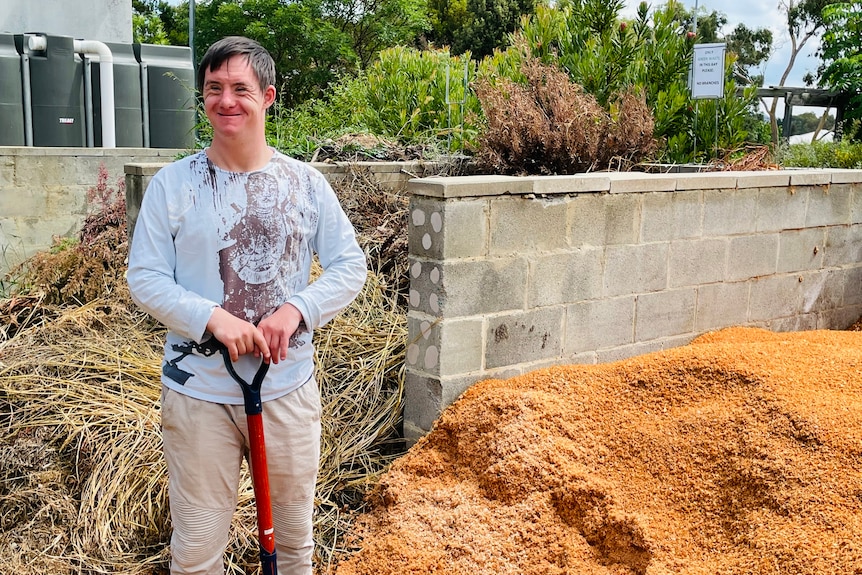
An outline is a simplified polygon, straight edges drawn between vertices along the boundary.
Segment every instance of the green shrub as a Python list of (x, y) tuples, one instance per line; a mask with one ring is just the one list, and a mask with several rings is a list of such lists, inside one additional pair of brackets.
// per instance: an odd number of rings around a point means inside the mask
[(322, 143), (338, 139), (346, 134), (369, 134), (407, 146), (422, 144), (432, 154), (435, 149), (450, 151), (472, 148), (475, 144), (481, 110), (476, 95), (468, 86), (476, 74), (477, 64), (466, 55), (453, 57), (443, 50), (420, 51), (411, 48), (397, 47), (382, 51), (366, 71), (355, 77), (346, 77), (332, 87), (327, 98), (320, 100), (310, 100), (295, 108), (277, 113), (268, 124), (267, 134), (270, 144), (294, 157), (309, 160)]
[(269, 144), (283, 152), (302, 160), (310, 160), (322, 142), (339, 137), (348, 133), (367, 132), (368, 128), (363, 123), (361, 112), (366, 104), (367, 90), (362, 76), (345, 78), (333, 85), (327, 98), (307, 100), (295, 108), (287, 110), (278, 105), (267, 125), (267, 137)]
[(377, 59), (366, 71), (367, 100), (362, 112), (364, 123), (373, 133), (386, 137), (393, 137), (407, 144), (424, 143), (430, 140), (445, 141), (449, 150), (459, 150), (469, 146), (475, 139), (477, 131), (477, 118), (480, 108), (476, 95), (469, 88), (469, 84), (476, 75), (477, 64), (470, 59), (469, 53), (462, 56), (452, 56), (445, 50), (417, 50), (401, 46), (382, 51)]
[(835, 142), (816, 142), (808, 144), (797, 144), (781, 146), (776, 153), (776, 159), (781, 166), (788, 167), (836, 168), (853, 169), (862, 169), (862, 143), (856, 143), (845, 140)]

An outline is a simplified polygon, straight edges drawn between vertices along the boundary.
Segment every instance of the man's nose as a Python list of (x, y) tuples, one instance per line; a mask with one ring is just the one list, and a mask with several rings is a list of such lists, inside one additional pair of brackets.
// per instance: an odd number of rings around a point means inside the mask
[(229, 107), (233, 105), (236, 100), (234, 92), (230, 89), (226, 89), (222, 91), (220, 102), (221, 106)]

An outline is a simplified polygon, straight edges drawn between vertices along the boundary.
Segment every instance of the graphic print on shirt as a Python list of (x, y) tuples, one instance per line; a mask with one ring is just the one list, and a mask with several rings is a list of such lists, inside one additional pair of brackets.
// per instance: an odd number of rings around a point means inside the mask
[(282, 210), (278, 209), (278, 182), (273, 176), (265, 173), (253, 173), (246, 179), (245, 188), (247, 196), (245, 213), (227, 232), (223, 239), (225, 246), (219, 252), (220, 275), (224, 284), (224, 298), (223, 307), (234, 315), (255, 323), (283, 302), (272, 300), (281, 291), (271, 283), (279, 281), (282, 267), (297, 269), (297, 261), (291, 261), (291, 244), (299, 240), (288, 236), (289, 232)]
[[(263, 318), (272, 313), (302, 286), (295, 285), (296, 279), (302, 275), (303, 263), (301, 259), (307, 252), (303, 243), (303, 232), (309, 224), (303, 218), (309, 212), (307, 202), (309, 198), (301, 192), (306, 188), (293, 171), (285, 170), (281, 175), (283, 186), (279, 187), (279, 179), (269, 172), (257, 172), (247, 175), (243, 184), (239, 181), (232, 182), (243, 186), (245, 197), (235, 197), (240, 186), (235, 186), (229, 215), (222, 219), (226, 226), (220, 231), (219, 271), (224, 287), (223, 308), (239, 317), (256, 324)], [(291, 346), (299, 345), (299, 341), (293, 336)]]

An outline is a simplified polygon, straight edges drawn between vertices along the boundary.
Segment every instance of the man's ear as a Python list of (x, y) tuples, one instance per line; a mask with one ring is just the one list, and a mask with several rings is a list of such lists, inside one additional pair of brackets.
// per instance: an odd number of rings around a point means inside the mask
[(270, 107), (274, 102), (276, 97), (276, 90), (273, 85), (269, 85), (266, 89), (264, 93), (264, 102), (266, 108)]

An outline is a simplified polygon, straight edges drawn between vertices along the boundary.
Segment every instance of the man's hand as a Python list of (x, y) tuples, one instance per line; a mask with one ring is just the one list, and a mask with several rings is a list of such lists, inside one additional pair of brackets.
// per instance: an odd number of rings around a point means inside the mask
[(280, 307), (272, 314), (259, 322), (258, 329), (262, 332), (269, 350), (273, 353), (271, 359), (276, 364), (287, 358), (290, 339), (304, 318), (298, 309), (291, 304), (287, 303)]
[(215, 307), (206, 328), (218, 340), (227, 348), (232, 362), (237, 361), (240, 355), (254, 353), (255, 357), (263, 357), (264, 361), (269, 362), (271, 355), (267, 340), (261, 330), (256, 327), (251, 323), (238, 318), (220, 307)]

